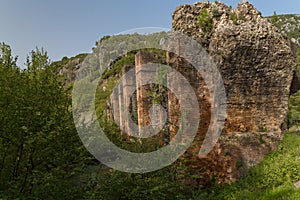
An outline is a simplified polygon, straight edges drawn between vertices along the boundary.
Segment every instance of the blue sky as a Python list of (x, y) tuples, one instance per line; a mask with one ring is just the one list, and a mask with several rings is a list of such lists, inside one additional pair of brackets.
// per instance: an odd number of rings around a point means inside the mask
[[(112, 35), (130, 29), (142, 27), (154, 27), (171, 28), (171, 16), (176, 7), (182, 4), (192, 4), (198, 1), (193, 0), (85, 0), (0, 0), (0, 42), (4, 42), (12, 46), (13, 54), (19, 56), (19, 65), (23, 64), (28, 53), (36, 47), (43, 47), (48, 53), (52, 61), (59, 60), (64, 56), (70, 57), (85, 52), (90, 52), (96, 41), (105, 35)], [(300, 0), (273, 1), (261, 0), (248, 0), (266, 16), (272, 15), (275, 10), (279, 14), (287, 13), (300, 14)], [(222, 0), (225, 4), (235, 6), (242, 0)]]

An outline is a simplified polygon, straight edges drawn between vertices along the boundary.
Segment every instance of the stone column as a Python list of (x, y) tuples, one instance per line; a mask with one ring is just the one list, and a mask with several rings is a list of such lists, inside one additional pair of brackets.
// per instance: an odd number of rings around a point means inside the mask
[(149, 96), (149, 91), (150, 93), (151, 89), (150, 85), (146, 85), (142, 86), (142, 80), (146, 78), (150, 74), (157, 73), (156, 69), (151, 70), (143, 68), (143, 65), (154, 63), (157, 61), (157, 57), (153, 53), (145, 51), (140, 51), (136, 54), (135, 58), (136, 70), (136, 74), (137, 96), (137, 105), (138, 119), (139, 133), (140, 135), (144, 134), (141, 128), (147, 126), (151, 125), (151, 119), (149, 114), (149, 110), (151, 106), (151, 100)]
[(113, 119), (115, 122), (115, 123), (119, 125), (120, 123), (120, 118), (119, 101), (119, 89), (118, 87), (114, 89), (111, 99), (111, 106)]
[[(133, 129), (130, 125), (129, 117), (130, 118), (132, 114), (132, 107), (134, 103), (131, 102), (131, 99), (135, 98), (133, 97), (132, 96), (132, 88), (135, 88), (136, 86), (136, 79), (135, 74), (136, 73), (132, 73), (132, 75), (128, 76), (127, 77), (122, 79), (123, 91), (123, 106), (122, 111), (124, 112), (123, 115), (123, 119), (124, 125), (123, 123), (124, 131), (129, 136), (134, 134), (132, 134)], [(122, 69), (122, 73), (123, 75), (127, 73), (130, 70), (134, 70), (134, 72), (135, 72), (135, 68), (132, 66), (124, 66)]]
[(127, 116), (124, 116), (124, 104), (123, 89), (123, 84), (121, 81), (118, 88), (119, 93), (118, 91), (119, 97), (119, 114), (120, 112), (119, 117), (120, 117), (119, 120), (119, 126), (122, 131), (123, 129), (122, 134), (123, 134), (124, 129), (125, 131), (124, 123), (125, 125), (124, 118)]

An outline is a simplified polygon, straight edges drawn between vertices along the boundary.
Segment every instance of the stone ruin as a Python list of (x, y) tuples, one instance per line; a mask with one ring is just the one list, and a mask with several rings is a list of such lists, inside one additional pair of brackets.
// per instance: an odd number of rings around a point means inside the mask
[[(236, 180), (249, 168), (256, 165), (268, 154), (277, 148), (278, 143), (283, 137), (283, 133), (287, 127), (288, 101), (290, 95), (299, 89), (299, 79), (296, 72), (296, 47), (274, 26), (266, 19), (262, 17), (260, 12), (246, 1), (242, 1), (234, 10), (222, 3), (216, 2), (212, 3), (206, 2), (200, 2), (193, 5), (181, 5), (174, 11), (172, 26), (174, 31), (178, 31), (198, 41), (207, 51), (218, 67), (223, 79), (227, 97), (227, 115), (222, 135), (214, 149), (204, 158), (199, 159), (198, 152), (209, 126), (211, 112), (210, 97), (207, 87), (200, 74), (196, 72), (188, 62), (172, 53), (166, 53), (166, 63), (170, 66), (183, 74), (191, 83), (196, 93), (201, 111), (199, 128), (194, 143), (178, 161), (186, 159), (185, 165), (189, 167), (189, 171), (200, 178), (192, 180), (193, 184), (208, 185), (214, 180), (218, 183), (229, 183)], [(124, 130), (130, 131), (130, 127), (124, 123), (123, 112), (124, 103), (122, 96), (126, 89), (126, 85), (130, 85), (144, 76), (141, 66), (150, 62), (155, 63), (157, 55), (146, 51), (141, 51), (136, 54), (136, 66), (127, 66), (123, 69), (123, 73), (135, 67), (136, 81), (123, 83), (123, 87), (119, 87), (119, 91), (111, 100), (112, 112), (114, 118)], [(149, 87), (137, 88), (137, 93), (132, 97), (131, 110), (137, 110), (137, 124), (143, 126), (149, 124), (151, 120), (149, 114), (149, 101), (146, 96)], [(164, 96), (164, 106), (167, 110), (169, 123), (168, 128), (170, 136), (175, 135), (180, 115), (178, 102), (173, 94), (166, 92)], [(199, 17), (205, 11), (207, 23), (199, 23)]]

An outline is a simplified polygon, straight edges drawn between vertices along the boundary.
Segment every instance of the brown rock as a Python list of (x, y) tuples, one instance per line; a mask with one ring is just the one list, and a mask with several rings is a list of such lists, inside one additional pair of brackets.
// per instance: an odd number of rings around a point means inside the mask
[[(289, 95), (299, 89), (299, 80), (295, 73), (296, 67), (296, 61), (292, 46), (289, 40), (282, 35), (278, 29), (265, 19), (261, 15), (249, 2), (243, 0), (234, 11), (222, 3), (199, 2), (193, 5), (184, 5), (177, 8), (173, 15), (173, 30), (181, 32), (191, 37), (199, 42), (206, 48), (218, 67), (222, 75), (227, 95), (227, 117), (223, 133), (219, 143), (206, 159), (197, 159), (197, 150), (190, 150), (196, 153), (191, 157), (193, 165), (200, 166), (194, 173), (199, 173), (200, 167), (205, 165), (206, 170), (202, 170), (200, 183), (207, 185), (212, 177), (217, 177), (217, 182), (231, 182), (243, 174), (246, 169), (257, 164), (271, 151), (276, 149), (278, 141), (283, 137), (282, 133), (286, 128)], [(210, 29), (199, 26), (198, 17), (204, 10), (210, 15), (212, 24)], [(186, 67), (188, 63), (180, 63), (180, 59), (174, 56), (168, 56), (172, 63), (177, 63), (176, 67), (179, 71)], [(209, 97), (202, 102), (207, 106), (200, 105), (201, 111), (209, 115)], [(205, 124), (201, 124), (198, 133), (198, 138), (203, 138), (205, 128)], [(206, 88), (200, 81), (196, 87), (200, 91)], [(186, 75), (192, 79), (193, 71)], [(177, 113), (171, 109), (169, 112)], [(203, 119), (209, 119), (208, 115)], [(294, 84), (291, 88), (292, 80)], [(202, 143), (198, 141), (198, 146)]]

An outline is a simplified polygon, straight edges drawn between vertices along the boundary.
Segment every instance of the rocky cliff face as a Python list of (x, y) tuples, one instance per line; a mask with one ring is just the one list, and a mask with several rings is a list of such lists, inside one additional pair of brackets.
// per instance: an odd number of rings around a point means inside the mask
[(72, 85), (75, 79), (75, 77), (76, 71), (80, 69), (81, 65), (85, 58), (86, 58), (87, 54), (79, 54), (74, 57), (69, 58), (65, 57), (60, 61), (53, 62), (52, 65), (56, 71), (56, 72), (60, 78), (62, 78), (64, 85)]
[[(227, 117), (222, 137), (217, 146), (206, 159), (198, 160), (194, 156), (195, 164), (201, 166), (204, 162), (210, 166), (207, 170), (206, 177), (218, 177), (218, 182), (229, 182), (239, 177), (245, 169), (259, 163), (265, 155), (277, 147), (277, 142), (283, 137), (282, 133), (286, 128), (289, 95), (294, 72), (296, 68), (296, 47), (273, 25), (266, 19), (247, 1), (243, 1), (234, 10), (221, 3), (216, 2), (212, 3), (206, 2), (196, 3), (192, 5), (184, 5), (177, 8), (173, 15), (173, 30), (182, 32), (200, 42), (207, 50), (219, 68), (222, 75), (227, 95)], [(189, 63), (181, 63), (178, 69), (183, 67)]]

